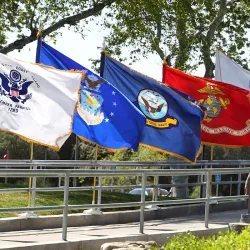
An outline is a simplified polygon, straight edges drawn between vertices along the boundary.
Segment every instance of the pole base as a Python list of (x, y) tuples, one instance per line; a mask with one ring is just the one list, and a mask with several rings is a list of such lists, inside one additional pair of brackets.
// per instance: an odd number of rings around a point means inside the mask
[(90, 209), (88, 210), (84, 210), (83, 212), (84, 214), (93, 215), (101, 215), (104, 213), (98, 209)]
[(37, 214), (36, 214), (33, 212), (26, 212), (19, 215), (19, 217), (33, 218), (37, 218), (38, 217)]
[(241, 214), (240, 223), (246, 223), (250, 224), (250, 214)]
[[(212, 204), (210, 205), (215, 204), (217, 205), (218, 204), (218, 200), (210, 200), (209, 204)], [(210, 198), (214, 198), (216, 197), (212, 197)]]
[(159, 210), (162, 208), (156, 205), (149, 205), (145, 207), (146, 209), (155, 210)]

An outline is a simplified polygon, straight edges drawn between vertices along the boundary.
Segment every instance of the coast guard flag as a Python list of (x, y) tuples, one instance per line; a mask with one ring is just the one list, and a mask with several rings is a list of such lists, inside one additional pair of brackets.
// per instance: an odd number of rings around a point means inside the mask
[(215, 80), (231, 84), (244, 89), (249, 90), (250, 90), (250, 71), (246, 70), (226, 56), (221, 50), (217, 49), (216, 54), (215, 76)]
[(112, 151), (127, 148), (132, 148), (136, 151), (138, 148), (140, 136), (145, 125), (145, 116), (136, 108), (130, 103), (128, 99), (109, 83), (100, 77), (61, 53), (39, 39), (38, 42), (36, 61), (41, 63), (55, 67), (59, 69), (71, 69), (84, 70), (86, 76), (85, 80), (82, 84), (81, 91), (81, 100), (78, 104), (73, 123), (73, 132), (81, 138), (88, 141), (95, 143)]
[(62, 145), (71, 134), (72, 122), (74, 112), (78, 98), (78, 92), (83, 75), (83, 73), (73, 73), (49, 68), (26, 62), (16, 60), (0, 53), (0, 129), (6, 131), (16, 134), (28, 141), (32, 141), (59, 150)]
[(101, 67), (101, 75), (128, 97), (132, 103), (144, 113), (147, 118), (146, 122), (147, 126), (144, 128), (141, 140), (141, 144), (149, 147), (155, 150), (166, 152), (194, 163), (200, 151), (200, 129), (204, 114), (203, 109), (190, 98), (181, 92), (181, 94), (174, 90), (146, 76), (140, 74), (132, 70), (103, 53), (102, 52)]

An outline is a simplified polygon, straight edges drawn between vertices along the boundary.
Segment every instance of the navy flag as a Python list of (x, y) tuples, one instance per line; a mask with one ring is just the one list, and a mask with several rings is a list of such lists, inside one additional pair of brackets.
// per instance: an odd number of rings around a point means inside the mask
[(138, 108), (144, 113), (147, 118), (146, 121), (147, 126), (144, 128), (140, 144), (151, 148), (158, 151), (165, 152), (188, 161), (195, 162), (201, 150), (201, 139), (200, 135), (201, 131), (201, 125), (204, 115), (204, 109), (199, 104), (183, 93), (180, 93), (171, 88), (166, 85), (160, 83), (153, 79), (132, 70), (109, 56), (103, 52), (101, 60), (101, 76), (111, 83), (115, 87), (120, 91)]
[(80, 94), (80, 102), (77, 106), (73, 121), (73, 126), (72, 131), (82, 139), (97, 144), (106, 148), (111, 151), (123, 149), (132, 148), (137, 151), (142, 131), (145, 126), (145, 117), (128, 99), (109, 83), (96, 74), (67, 57), (44, 42), (39, 37), (38, 42), (36, 60), (39, 64), (40, 63), (54, 67), (58, 69), (63, 69), (84, 70), (86, 76), (84, 82), (82, 82)]

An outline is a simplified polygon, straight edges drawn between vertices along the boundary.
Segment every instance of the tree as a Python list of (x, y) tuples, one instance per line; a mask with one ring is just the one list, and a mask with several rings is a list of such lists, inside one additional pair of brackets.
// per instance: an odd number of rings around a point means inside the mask
[[(110, 34), (105, 42), (112, 55), (122, 58), (122, 48), (127, 47), (131, 50), (131, 60), (136, 61), (141, 54), (146, 57), (150, 53), (157, 53), (162, 60), (167, 59), (168, 63), (179, 69), (188, 70), (196, 68), (203, 63), (206, 69), (205, 77), (212, 77), (214, 66), (212, 59), (217, 45), (238, 62), (247, 67), (247, 60), (243, 57), (245, 48), (250, 46), (248, 35), (250, 24), (249, 18), (250, 10), (249, 0), (164, 0), (156, 0), (152, 1), (144, 0), (63, 0), (23, 0), (19, 1), (13, 0), (3, 0), (1, 4), (0, 17), (0, 53), (7, 53), (15, 49), (21, 49), (27, 44), (35, 40), (38, 30), (42, 31), (43, 36), (50, 36), (54, 39), (63, 26), (72, 26), (83, 35), (89, 21), (96, 21), (105, 28), (110, 29)], [(18, 33), (16, 41), (7, 44), (8, 33)]]
[[(0, 131), (0, 154), (1, 160), (6, 153), (8, 150), (10, 153), (11, 159), (30, 159), (30, 144), (27, 142), (14, 135), (7, 132)], [(34, 144), (34, 159), (39, 160), (44, 160), (45, 148), (46, 147), (36, 144)], [(48, 159), (58, 159), (58, 155), (56, 151), (49, 149), (48, 152)]]
[[(206, 70), (205, 77), (213, 77), (213, 72), (214, 66), (212, 59), (215, 53), (216, 46), (220, 47), (238, 62), (247, 67), (247, 60), (243, 57), (245, 48), (250, 46), (249, 38), (246, 37), (250, 26), (249, 16), (250, 12), (249, 1), (235, 0), (220, 0), (216, 1), (210, 0), (157, 0), (153, 1), (141, 0), (131, 5), (129, 0), (125, 0), (122, 4), (116, 6), (116, 9), (113, 8), (115, 19), (118, 21), (111, 23), (108, 19), (105, 23), (106, 27), (111, 28), (111, 33), (106, 42), (111, 54), (122, 57), (122, 48), (126, 47), (131, 50), (130, 57), (131, 60), (137, 60), (139, 54), (146, 57), (150, 53), (157, 53), (162, 60), (167, 59), (168, 64), (182, 70), (196, 69), (200, 64), (204, 64)], [(166, 49), (167, 55), (164, 54)]]
[[(17, 49), (21, 49), (26, 45), (36, 40), (37, 31), (41, 30), (44, 37), (49, 35), (53, 38), (55, 38), (59, 29), (67, 25), (75, 27), (76, 32), (81, 32), (84, 36), (84, 31), (88, 22), (94, 20), (95, 16), (100, 15), (103, 9), (111, 5), (116, 0), (94, 0), (92, 1), (86, 0), (23, 0), (19, 1), (13, 0), (1, 0), (0, 21), (0, 53), (7, 53)], [(7, 38), (9, 33), (14, 33), (18, 34), (16, 40), (7, 44)]]

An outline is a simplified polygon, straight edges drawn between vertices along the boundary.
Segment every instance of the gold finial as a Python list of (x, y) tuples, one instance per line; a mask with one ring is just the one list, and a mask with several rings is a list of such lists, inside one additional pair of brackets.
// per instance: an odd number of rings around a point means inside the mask
[(39, 29), (36, 36), (37, 38), (37, 39), (42, 36), (42, 33)]

